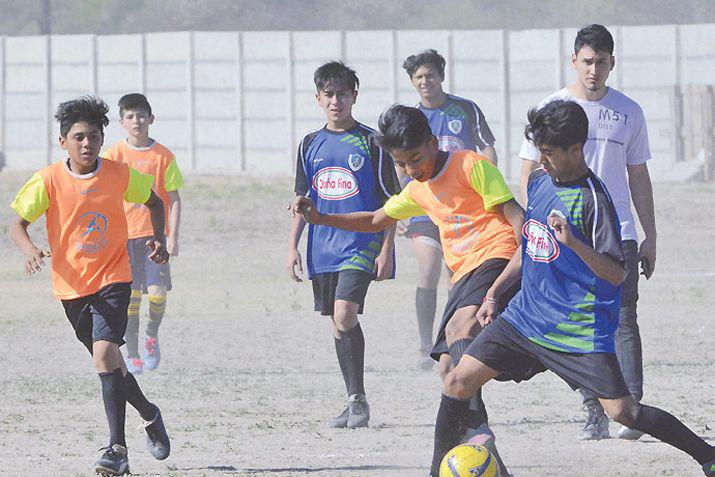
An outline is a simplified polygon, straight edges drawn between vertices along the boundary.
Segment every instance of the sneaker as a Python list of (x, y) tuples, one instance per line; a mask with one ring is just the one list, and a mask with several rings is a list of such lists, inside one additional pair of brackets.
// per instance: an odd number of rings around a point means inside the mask
[(348, 420), (349, 414), (349, 408), (346, 406), (340, 414), (336, 417), (331, 420), (328, 424), (330, 428), (343, 428), (347, 427)]
[(619, 439), (630, 440), (634, 441), (640, 439), (644, 433), (640, 431), (630, 428), (626, 426), (622, 426), (617, 433), (617, 436)]
[(144, 365), (147, 369), (151, 370), (155, 370), (159, 365), (161, 358), (158, 336), (152, 337), (147, 335), (145, 338), (145, 353), (143, 361)]
[(126, 366), (128, 372), (134, 375), (138, 375), (142, 374), (143, 368), (143, 363), (141, 359), (137, 357), (138, 358), (126, 358), (125, 362)]
[(712, 460), (702, 466), (702, 469), (706, 477), (715, 477), (715, 460)]
[(587, 408), (588, 415), (584, 427), (577, 437), (580, 440), (598, 440), (610, 437), (609, 436), (609, 420), (602, 408)]
[(146, 433), (146, 438), (147, 448), (154, 458), (158, 460), (164, 460), (170, 455), (170, 441), (163, 420), (160, 410), (157, 408), (157, 412), (154, 419), (143, 424), (144, 429)]
[(436, 362), (428, 355), (426, 356), (421, 356), (418, 361), (417, 366), (420, 370), (426, 371), (430, 370), (435, 366)]
[(119, 476), (129, 474), (129, 466), (126, 448), (118, 444), (114, 444), (113, 446), (100, 449), (104, 451), (103, 455), (95, 464), (95, 472), (100, 475), (105, 476)]
[(350, 396), (348, 402), (348, 407), (349, 413), (347, 423), (347, 427), (352, 429), (360, 427), (367, 427), (370, 418), (369, 405), (366, 399), (366, 396), (362, 394), (355, 394)]

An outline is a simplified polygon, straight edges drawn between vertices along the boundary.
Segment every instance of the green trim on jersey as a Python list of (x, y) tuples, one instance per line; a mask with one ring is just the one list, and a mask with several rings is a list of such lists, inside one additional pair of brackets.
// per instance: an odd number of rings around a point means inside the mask
[(49, 207), (49, 197), (42, 178), (38, 171), (31, 176), (31, 177), (19, 191), (11, 204), (11, 208), (23, 219), (31, 223), (38, 219)]
[(346, 142), (361, 150), (364, 153), (369, 155), (369, 147), (367, 141), (364, 136), (360, 135), (355, 135), (348, 133), (344, 137), (340, 139), (340, 142)]
[(476, 161), (470, 172), (468, 179), (472, 189), (481, 196), (485, 210), (489, 211), (495, 206), (513, 199), (513, 195), (505, 182), (503, 177), (498, 168), (485, 159)]
[(339, 271), (348, 270), (358, 270), (370, 273), (375, 273), (375, 261), (379, 252), (381, 251), (382, 245), (378, 242), (373, 240), (368, 243), (369, 250), (359, 250), (356, 255), (345, 261), (339, 266)]
[(557, 324), (555, 329), (563, 333), (553, 331), (548, 333), (542, 337), (551, 341), (546, 341), (540, 337), (530, 337), (529, 340), (535, 343), (553, 350), (565, 352), (569, 352), (568, 348), (562, 348), (559, 344), (589, 352), (594, 350), (595, 316), (594, 312), (595, 296), (592, 289), (584, 297), (583, 301), (575, 306), (580, 312), (571, 312), (566, 320)]
[(164, 180), (165, 190), (168, 192), (175, 191), (184, 186), (184, 180), (182, 175), (178, 167), (175, 157), (173, 157), (171, 162), (165, 171), (164, 176)]
[(446, 108), (443, 111), (444, 114), (449, 116), (458, 118), (462, 120), (466, 119), (467, 115), (463, 108), (457, 104), (452, 103)]
[[(569, 189), (556, 192), (556, 194), (569, 211), (570, 216), (574, 225), (578, 227), (583, 231), (583, 197), (581, 189)], [(584, 230), (585, 235), (589, 235), (585, 232)]]

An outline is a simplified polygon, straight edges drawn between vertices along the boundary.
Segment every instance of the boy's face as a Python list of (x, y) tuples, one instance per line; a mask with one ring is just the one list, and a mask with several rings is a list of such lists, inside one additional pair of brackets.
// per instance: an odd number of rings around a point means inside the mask
[(103, 143), (104, 137), (103, 131), (96, 125), (85, 122), (76, 122), (71, 128), (65, 137), (59, 136), (59, 143), (62, 149), (67, 151), (71, 162), (75, 165), (79, 166), (78, 169), (91, 169), (94, 165), (100, 152)]
[(439, 152), (436, 138), (432, 135), (429, 140), (425, 141), (421, 146), (408, 150), (394, 149), (390, 151), (396, 165), (402, 169), (402, 171), (412, 179), (421, 182), (426, 182), (433, 176), (437, 158)]
[(319, 105), (323, 110), (329, 122), (338, 123), (348, 120), (352, 117), (352, 106), (356, 103), (357, 91), (343, 86), (335, 86), (329, 85), (316, 94), (316, 99)]
[(538, 148), (540, 152), (539, 163), (548, 174), (557, 179), (567, 177), (571, 177), (575, 171), (579, 170), (578, 166), (583, 161), (582, 144), (575, 144), (565, 149), (561, 147), (547, 145), (540, 145)]
[(153, 124), (154, 116), (142, 109), (125, 109), (119, 121), (121, 126), (124, 128), (129, 136), (137, 138), (144, 138), (148, 137), (149, 126)]
[(595, 51), (591, 46), (585, 45), (576, 53), (572, 55), (572, 63), (573, 67), (576, 72), (578, 81), (587, 91), (595, 92), (600, 90), (604, 87), (610, 73), (615, 65), (615, 57), (604, 51)]
[(411, 81), (421, 98), (429, 100), (430, 99), (437, 98), (443, 93), (442, 86), (444, 79), (433, 65), (429, 64), (424, 64), (417, 68), (411, 77)]

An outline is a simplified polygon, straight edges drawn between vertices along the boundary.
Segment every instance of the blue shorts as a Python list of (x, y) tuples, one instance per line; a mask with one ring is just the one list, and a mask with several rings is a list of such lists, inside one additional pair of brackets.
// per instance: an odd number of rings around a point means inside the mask
[(158, 286), (165, 287), (168, 291), (172, 288), (169, 263), (159, 264), (152, 261), (148, 257), (151, 252), (146, 246), (146, 241), (154, 237), (143, 237), (128, 240), (128, 251), (132, 274), (132, 282), (131, 289), (142, 291), (142, 293), (147, 293), (147, 286)]
[(130, 283), (114, 283), (104, 287), (94, 294), (74, 299), (61, 301), (68, 319), (72, 326), (79, 341), (83, 343), (91, 355), (93, 342), (101, 340), (112, 342), (122, 346), (125, 342), (123, 338), (127, 322), (127, 313), (131, 292)]

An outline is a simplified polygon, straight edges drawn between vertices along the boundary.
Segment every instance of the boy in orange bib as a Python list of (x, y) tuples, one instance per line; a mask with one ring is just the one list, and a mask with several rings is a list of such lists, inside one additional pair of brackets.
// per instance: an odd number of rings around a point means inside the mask
[[(41, 271), (45, 259), (51, 257), (52, 285), (78, 338), (92, 355), (94, 366), (101, 380), (103, 401), (110, 431), (109, 444), (95, 466), (96, 472), (105, 475), (123, 475), (129, 472), (126, 443), (124, 432), (126, 402), (130, 403), (146, 422), (147, 446), (154, 457), (161, 460), (169, 456), (170, 444), (159, 408), (147, 400), (132, 374), (127, 372), (119, 348), (122, 344), (130, 295), (131, 274), (127, 249), (127, 225), (124, 213), (124, 200), (142, 204), (149, 208), (153, 233), (144, 244), (150, 251), (150, 258), (157, 263), (165, 263), (170, 259), (164, 243), (164, 213), (162, 201), (151, 190), (152, 180), (123, 164), (98, 157), (104, 138), (104, 128), (108, 123), (106, 103), (90, 96), (60, 104), (55, 117), (60, 124), (59, 144), (69, 157), (46, 167), (34, 174), (17, 195), (11, 205), (18, 216), (9, 229), (12, 239), (25, 256), (25, 268), (28, 275)], [(38, 249), (26, 230), (41, 214), (46, 214), (49, 251)]]

